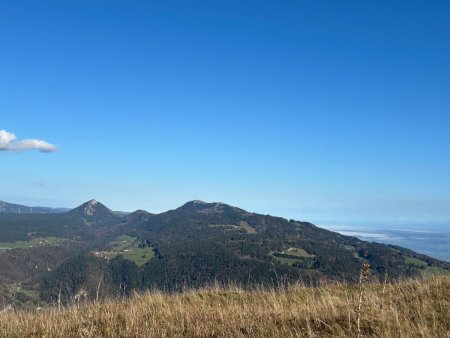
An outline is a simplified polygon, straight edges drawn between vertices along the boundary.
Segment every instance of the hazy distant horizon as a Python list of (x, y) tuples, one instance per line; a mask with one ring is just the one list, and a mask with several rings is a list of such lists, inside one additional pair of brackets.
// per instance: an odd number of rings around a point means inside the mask
[(136, 207), (127, 209), (120, 206), (115, 207), (110, 205), (107, 201), (98, 199), (94, 196), (75, 202), (70, 205), (61, 202), (52, 204), (48, 201), (39, 199), (18, 198), (10, 199), (5, 196), (0, 196), (0, 200), (5, 202), (35, 207), (74, 208), (84, 203), (93, 198), (102, 203), (112, 210), (127, 212), (132, 212), (139, 209), (154, 213), (159, 213), (174, 209), (179, 207), (185, 203), (194, 200), (199, 199), (209, 203), (216, 202), (221, 202), (244, 209), (250, 212), (254, 212), (262, 214), (268, 214), (284, 218), (310, 222), (323, 227), (331, 226), (344, 227), (348, 226), (352, 227), (356, 226), (362, 228), (367, 227), (371, 229), (382, 228), (392, 228), (399, 227), (403, 229), (409, 228), (417, 230), (424, 229), (430, 227), (435, 230), (450, 231), (450, 220), (442, 219), (429, 219), (421, 217), (414, 219), (407, 219), (404, 217), (387, 217), (381, 218), (374, 214), (373, 218), (355, 218), (350, 215), (346, 217), (342, 215), (345, 210), (340, 211), (339, 217), (323, 217), (323, 215), (318, 215), (316, 211), (310, 213), (306, 212), (297, 213), (292, 211), (292, 209), (287, 210), (261, 206), (255, 201), (247, 206), (238, 204), (223, 200), (208, 200), (200, 198), (196, 198), (180, 201), (174, 201), (163, 208), (141, 207), (149, 203), (142, 202)]
[(415, 226), (401, 225), (370, 226), (320, 225), (319, 226), (329, 230), (334, 231), (349, 236), (356, 237), (363, 240), (395, 245), (407, 248), (420, 253), (436, 258), (450, 262), (450, 223), (446, 224), (436, 225), (422, 225), (416, 224)]

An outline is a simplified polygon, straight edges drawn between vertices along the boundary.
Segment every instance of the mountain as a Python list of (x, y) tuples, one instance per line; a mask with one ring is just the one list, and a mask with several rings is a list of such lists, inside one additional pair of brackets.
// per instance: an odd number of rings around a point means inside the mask
[(21, 205), (8, 203), (3, 201), (0, 201), (0, 213), (9, 213), (20, 214), (53, 213), (61, 213), (69, 211), (71, 209), (66, 208), (62, 208), (40, 207), (32, 207)]
[(97, 201), (91, 200), (67, 212), (51, 214), (47, 213), (31, 213), (26, 214), (12, 213), (0, 213), (0, 242), (24, 241), (42, 237), (55, 237), (68, 239), (77, 238), (82, 238), (86, 241), (103, 240), (107, 234), (110, 234), (117, 230), (117, 226), (126, 222), (125, 218), (118, 215)]
[(51, 214), (43, 213), (20, 214), (16, 213), (0, 213), (0, 266), (4, 268), (0, 272), (0, 285), (20, 283), (28, 281), (56, 268), (67, 260), (79, 255), (89, 253), (97, 247), (121, 234), (125, 220), (100, 203), (92, 200), (68, 212)]
[(116, 223), (121, 221), (122, 219), (121, 215), (111, 210), (101, 203), (93, 199), (73, 209), (67, 213), (71, 216), (82, 220), (88, 223), (95, 224)]
[(176, 209), (176, 211), (181, 212), (211, 213), (216, 214), (235, 212), (245, 213), (245, 210), (244, 210), (219, 202), (208, 203), (200, 200), (194, 200), (184, 204), (184, 205)]
[(127, 219), (130, 224), (135, 224), (139, 225), (142, 224), (148, 220), (154, 215), (144, 210), (137, 210), (135, 211), (126, 215)]
[(187, 203), (176, 209), (154, 215), (141, 209), (125, 215), (115, 213), (101, 203), (91, 200), (66, 213), (58, 214), (0, 214), (0, 265), (9, 267), (0, 271), (0, 285), (14, 285), (20, 282), (35, 297), (35, 301), (50, 302), (60, 296), (64, 301), (71, 301), (73, 295), (82, 289), (91, 295), (99, 293), (103, 296), (127, 295), (138, 289), (156, 288), (171, 290), (202, 287), (214, 282), (233, 283), (245, 286), (259, 285), (272, 286), (300, 280), (307, 284), (316, 285), (325, 281), (331, 282), (342, 281), (357, 283), (362, 262), (370, 263), (372, 278), (382, 281), (387, 272), (391, 280), (450, 272), (450, 264), (400, 247), (368, 242), (322, 229), (310, 223), (254, 213), (219, 202), (209, 203), (196, 200)]

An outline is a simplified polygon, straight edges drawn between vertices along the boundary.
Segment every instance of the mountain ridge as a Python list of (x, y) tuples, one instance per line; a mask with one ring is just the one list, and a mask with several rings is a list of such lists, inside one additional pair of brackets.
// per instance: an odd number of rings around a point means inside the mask
[(11, 213), (24, 214), (47, 213), (62, 213), (66, 212), (70, 210), (70, 208), (58, 207), (48, 207), (36, 206), (32, 207), (19, 204), (9, 203), (4, 201), (0, 201), (0, 213)]
[[(365, 260), (371, 267), (371, 272), (375, 278), (382, 280), (387, 272), (392, 280), (420, 276), (432, 273), (450, 273), (450, 264), (404, 248), (361, 240), (323, 229), (311, 223), (255, 213), (219, 202), (190, 201), (175, 209), (155, 214), (140, 210), (125, 214), (118, 214), (96, 200), (90, 200), (65, 213), (55, 214), (0, 214), (0, 243), (8, 247), (0, 251), (0, 265), (9, 266), (8, 271), (0, 271), (0, 284), (14, 285), (20, 283), (36, 294), (37, 300), (50, 302), (60, 296), (67, 302), (77, 291), (95, 292), (101, 278), (105, 297), (130, 293), (134, 290), (143, 290), (151, 286), (157, 288), (176, 291), (185, 288), (200, 288), (214, 282), (233, 283), (244, 286), (258, 285), (275, 286), (282, 281), (291, 282), (300, 280), (312, 285), (325, 281), (340, 281), (357, 282), (361, 265)], [(35, 262), (35, 273), (31, 274), (25, 262)]]

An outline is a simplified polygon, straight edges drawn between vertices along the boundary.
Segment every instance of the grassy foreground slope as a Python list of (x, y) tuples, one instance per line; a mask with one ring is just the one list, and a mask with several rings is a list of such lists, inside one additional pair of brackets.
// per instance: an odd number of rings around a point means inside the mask
[[(135, 295), (130, 298), (81, 304), (59, 310), (54, 308), (31, 312), (9, 310), (0, 313), (0, 336), (7, 337), (207, 337), (357, 337), (357, 312), (359, 292), (356, 286), (337, 285), (314, 288), (294, 285), (285, 289), (268, 291), (264, 290), (247, 291), (237, 288), (224, 288), (218, 287), (181, 293), (167, 294), (158, 291)], [(391, 284), (369, 284), (364, 288), (361, 318), (361, 336), (390, 337), (450, 337), (450, 276), (437, 276), (424, 280), (413, 280)]]

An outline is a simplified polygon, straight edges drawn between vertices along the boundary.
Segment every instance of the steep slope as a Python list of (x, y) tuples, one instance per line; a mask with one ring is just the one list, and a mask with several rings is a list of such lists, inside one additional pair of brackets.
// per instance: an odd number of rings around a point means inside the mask
[[(136, 234), (150, 239), (157, 249), (159, 260), (148, 263), (143, 272), (148, 278), (147, 283), (198, 286), (213, 280), (234, 281), (241, 283), (277, 283), (277, 279), (293, 280), (300, 279), (311, 282), (325, 279), (357, 281), (361, 262), (366, 259), (371, 266), (374, 275), (382, 279), (386, 271), (392, 278), (421, 275), (432, 268), (449, 269), (449, 264), (402, 248), (375, 243), (370, 243), (319, 228), (310, 223), (251, 213), (241, 209), (221, 203), (207, 203), (199, 201), (191, 201), (179, 208), (152, 217), (142, 225), (141, 232)], [(156, 279), (162, 274), (166, 276), (166, 281)], [(413, 263), (416, 258), (422, 266)]]
[(110, 223), (119, 223), (123, 222), (123, 217), (114, 212), (101, 203), (93, 199), (68, 212), (70, 216), (87, 223), (88, 224), (94, 224), (96, 225)]

